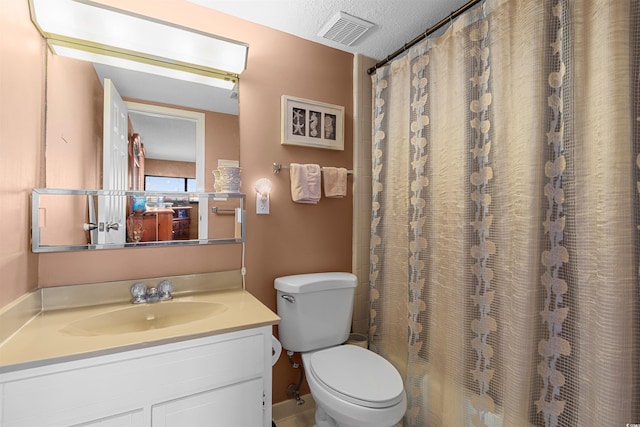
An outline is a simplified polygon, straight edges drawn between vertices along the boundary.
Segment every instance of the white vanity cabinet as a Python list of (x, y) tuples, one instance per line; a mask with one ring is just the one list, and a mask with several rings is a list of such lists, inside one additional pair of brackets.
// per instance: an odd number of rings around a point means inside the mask
[(0, 374), (0, 427), (63, 426), (93, 426), (196, 427), (203, 426), (238, 427), (271, 426), (271, 325), (160, 345), (137, 345), (126, 351), (55, 363)]

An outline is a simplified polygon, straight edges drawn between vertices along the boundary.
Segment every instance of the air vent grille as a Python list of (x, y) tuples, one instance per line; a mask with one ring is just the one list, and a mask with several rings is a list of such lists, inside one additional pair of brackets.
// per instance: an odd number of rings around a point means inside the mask
[(339, 12), (338, 14), (334, 15), (318, 34), (320, 37), (348, 46), (352, 45), (367, 31), (375, 25), (372, 23), (352, 16), (343, 12)]

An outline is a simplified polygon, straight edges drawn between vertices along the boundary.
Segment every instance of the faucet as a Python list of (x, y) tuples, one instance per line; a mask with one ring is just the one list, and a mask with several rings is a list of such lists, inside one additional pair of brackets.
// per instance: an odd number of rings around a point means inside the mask
[(164, 280), (159, 283), (157, 287), (148, 287), (143, 283), (139, 282), (134, 284), (130, 289), (133, 304), (148, 303), (154, 303), (154, 302), (170, 300), (174, 297), (172, 297), (173, 286), (171, 281), (167, 280)]

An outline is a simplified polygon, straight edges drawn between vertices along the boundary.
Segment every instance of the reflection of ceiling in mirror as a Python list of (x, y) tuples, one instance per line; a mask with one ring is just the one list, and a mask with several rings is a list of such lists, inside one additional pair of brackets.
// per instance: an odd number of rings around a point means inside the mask
[(133, 111), (129, 111), (129, 115), (135, 132), (140, 134), (142, 142), (145, 148), (145, 157), (150, 159), (167, 160), (187, 162), (196, 162), (196, 123), (192, 120), (175, 117), (160, 116), (153, 114)]
[(209, 111), (238, 115), (238, 106), (237, 93), (227, 90), (200, 84), (193, 83), (165, 77), (148, 74), (100, 64), (93, 64), (101, 81), (109, 77), (114, 83), (122, 97), (133, 99), (144, 100)]

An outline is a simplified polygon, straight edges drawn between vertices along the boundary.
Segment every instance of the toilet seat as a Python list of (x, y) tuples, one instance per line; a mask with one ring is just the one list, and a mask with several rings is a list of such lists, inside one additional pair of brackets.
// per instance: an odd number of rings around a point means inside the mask
[(397, 404), (404, 398), (404, 391), (402, 379), (396, 369), (386, 360), (372, 351), (354, 345), (342, 345), (314, 352), (309, 359), (310, 363), (309, 370), (316, 380), (344, 400), (357, 405), (372, 408), (386, 408)]

